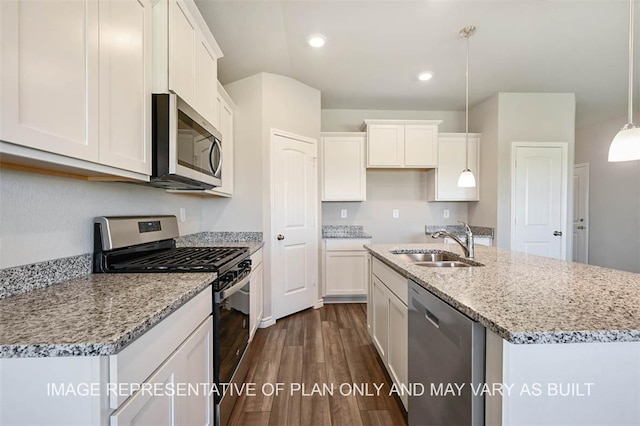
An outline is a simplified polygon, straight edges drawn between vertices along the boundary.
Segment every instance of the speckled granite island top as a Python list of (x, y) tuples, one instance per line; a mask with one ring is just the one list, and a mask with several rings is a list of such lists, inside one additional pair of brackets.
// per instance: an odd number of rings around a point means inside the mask
[(114, 354), (184, 304), (209, 285), (217, 277), (215, 273), (153, 273), (149, 274), (97, 274), (87, 275), (67, 282), (0, 300), (0, 357), (99, 356)]
[(377, 244), (365, 246), (372, 254), (471, 318), (479, 322), (511, 343), (520, 344), (599, 342), (640, 342), (640, 274), (626, 272), (525, 254), (497, 248), (477, 246), (475, 260), (486, 266), (463, 268), (427, 268), (414, 265), (390, 251), (398, 250), (417, 251), (428, 249), (452, 252), (459, 255), (461, 249), (443, 244), (400, 244), (390, 245)]

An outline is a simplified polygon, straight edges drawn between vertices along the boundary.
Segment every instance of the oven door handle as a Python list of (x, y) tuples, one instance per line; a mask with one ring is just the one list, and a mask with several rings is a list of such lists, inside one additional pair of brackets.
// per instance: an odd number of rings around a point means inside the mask
[(237, 292), (249, 283), (250, 279), (250, 274), (249, 274), (239, 282), (235, 284), (231, 287), (222, 291), (220, 294), (220, 301), (222, 301), (226, 299)]

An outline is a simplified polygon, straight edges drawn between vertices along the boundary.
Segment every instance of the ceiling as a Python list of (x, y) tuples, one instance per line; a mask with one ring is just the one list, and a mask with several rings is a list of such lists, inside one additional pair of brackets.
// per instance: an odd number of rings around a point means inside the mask
[[(465, 41), (458, 33), (465, 25), (475, 25), (478, 29), (470, 41), (470, 101), (472, 105), (498, 92), (572, 92), (576, 93), (578, 126), (626, 115), (628, 58), (628, 1), (560, 0), (443, 1), (289, 0), (285, 1), (195, 0), (225, 56), (219, 62), (219, 80), (226, 84), (260, 72), (268, 72), (289, 76), (322, 91), (322, 108), (417, 110), (464, 110)], [(311, 33), (323, 33), (328, 40), (320, 50), (311, 47), (305, 42)], [(423, 70), (433, 70), (434, 76), (430, 82), (419, 82), (416, 75)]]

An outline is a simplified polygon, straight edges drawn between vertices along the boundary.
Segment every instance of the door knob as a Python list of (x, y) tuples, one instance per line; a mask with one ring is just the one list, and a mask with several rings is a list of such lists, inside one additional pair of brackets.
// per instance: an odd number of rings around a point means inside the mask
[(561, 236), (564, 234), (560, 231), (554, 231), (553, 234), (555, 236)]
[(280, 241), (285, 239), (285, 236), (281, 234), (278, 234), (277, 236), (277, 240), (279, 240)]

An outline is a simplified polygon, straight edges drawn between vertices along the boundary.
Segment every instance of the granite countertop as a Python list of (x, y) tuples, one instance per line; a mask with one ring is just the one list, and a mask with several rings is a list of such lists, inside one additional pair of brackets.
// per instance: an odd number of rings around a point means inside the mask
[(363, 232), (363, 226), (359, 225), (322, 225), (322, 239), (370, 239), (373, 237)]
[[(210, 285), (217, 273), (155, 273), (133, 274), (86, 274), (61, 283), (49, 283), (42, 289), (38, 282), (63, 277), (55, 272), (66, 271), (78, 261), (74, 258), (62, 259), (52, 267), (47, 262), (47, 268), (29, 266), (12, 268), (7, 277), (20, 282), (27, 281), (31, 290), (0, 299), (0, 358), (24, 357), (71, 356), (102, 356), (115, 354)], [(265, 244), (253, 238), (249, 241), (220, 241), (220, 233), (200, 233), (179, 238), (177, 246), (248, 247), (251, 255)], [(239, 233), (227, 233), (236, 239)]]
[(475, 246), (476, 261), (486, 266), (466, 268), (427, 268), (414, 265), (389, 251), (395, 250), (418, 251), (426, 249), (461, 253), (446, 244), (377, 244), (365, 246), (372, 254), (471, 318), (477, 321), (509, 342), (518, 344), (601, 342), (640, 342), (640, 274), (541, 257), (492, 247)]
[(62, 283), (0, 300), (0, 357), (101, 356), (114, 354), (166, 317), (208, 286), (216, 277), (216, 273), (151, 273), (147, 274), (91, 274)]

